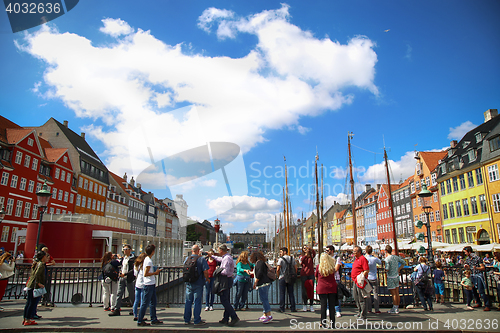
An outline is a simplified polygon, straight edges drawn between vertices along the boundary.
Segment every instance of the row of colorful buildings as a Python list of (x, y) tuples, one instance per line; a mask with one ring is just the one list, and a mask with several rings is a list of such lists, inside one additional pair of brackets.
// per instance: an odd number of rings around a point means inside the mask
[[(324, 212), (323, 222), (324, 238), (323, 243), (339, 245), (354, 243), (354, 233), (356, 232), (358, 245), (369, 245), (378, 246), (392, 243), (394, 234), (393, 219), (397, 239), (412, 239), (416, 233), (426, 233), (426, 227), (420, 228), (415, 227), (416, 220), (427, 222), (427, 215), (424, 211), (424, 206), (431, 207), (428, 217), (432, 240), (453, 244), (472, 243), (479, 244), (498, 243), (500, 231), (500, 175), (499, 171), (500, 157), (500, 118), (496, 109), (489, 109), (484, 114), (484, 123), (467, 132), (460, 141), (451, 141), (449, 148), (434, 152), (415, 152), (415, 165), (414, 174), (398, 184), (379, 184), (375, 187), (366, 184), (366, 190), (355, 199), (354, 213), (356, 217), (356, 227), (354, 231), (352, 206), (336, 203)], [(317, 244), (317, 216), (313, 214), (297, 226), (298, 232), (293, 233), (299, 238), (298, 243)], [(433, 195), (426, 199), (418, 197), (424, 183)]]

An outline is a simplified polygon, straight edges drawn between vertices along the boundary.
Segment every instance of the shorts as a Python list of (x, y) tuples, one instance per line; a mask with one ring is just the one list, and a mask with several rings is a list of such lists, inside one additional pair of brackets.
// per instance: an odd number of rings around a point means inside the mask
[(444, 295), (444, 283), (434, 283), (435, 294), (438, 295)]
[(395, 277), (397, 278), (387, 278), (387, 287), (390, 291), (390, 289), (395, 289), (399, 287), (399, 277)]

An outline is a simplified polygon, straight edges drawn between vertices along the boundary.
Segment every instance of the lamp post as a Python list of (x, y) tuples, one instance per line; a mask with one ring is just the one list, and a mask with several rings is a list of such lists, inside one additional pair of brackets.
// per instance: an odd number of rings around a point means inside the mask
[(5, 217), (6, 213), (3, 208), (3, 205), (2, 208), (0, 210), (0, 224), (1, 224)]
[(40, 218), (38, 228), (37, 237), (36, 242), (35, 253), (38, 251), (39, 241), (43, 216), (43, 215), (47, 208), (51, 194), (45, 181), (43, 185), (41, 190), (36, 193), (38, 201), (38, 208), (40, 212)]
[(220, 220), (217, 218), (214, 222), (215, 226), (214, 226), (216, 233), (216, 237), (215, 248), (217, 249), (219, 244), (218, 243), (218, 239), (220, 227)]
[[(416, 227), (421, 228), (424, 224), (426, 227), (427, 235), (424, 237), (427, 237), (427, 245), (428, 243), (427, 255), (430, 267), (434, 267), (434, 259), (432, 251), (432, 245), (431, 232), (429, 215), (433, 208), (429, 205), (427, 205), (427, 198), (429, 198), (434, 194), (428, 190), (425, 181), (422, 184), (422, 189), (418, 195), (419, 197), (423, 199), (423, 209), (426, 216), (426, 222), (418, 221), (415, 223)], [(422, 239), (423, 234), (421, 234), (419, 239)]]

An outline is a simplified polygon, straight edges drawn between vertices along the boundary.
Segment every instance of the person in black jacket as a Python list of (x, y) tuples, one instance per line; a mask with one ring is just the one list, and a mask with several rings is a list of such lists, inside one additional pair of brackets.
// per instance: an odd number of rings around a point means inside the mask
[(258, 290), (261, 301), (263, 306), (263, 310), (264, 314), (258, 319), (266, 324), (270, 322), (274, 319), (271, 314), (271, 309), (268, 298), (268, 293), (270, 286), (272, 282), (269, 278), (267, 274), (268, 268), (265, 257), (261, 251), (252, 253), (250, 261), (255, 264), (254, 283), (253, 288)]
[[(135, 285), (134, 264), (136, 257), (132, 253), (132, 249), (129, 244), (125, 244), (123, 247), (124, 256), (119, 260), (121, 265), (121, 269), (119, 275), (117, 300), (115, 309), (108, 316), (119, 316), (120, 314), (121, 304), (125, 294), (125, 289), (127, 289), (130, 303), (134, 305), (135, 297)], [(128, 314), (133, 315), (132, 311)]]

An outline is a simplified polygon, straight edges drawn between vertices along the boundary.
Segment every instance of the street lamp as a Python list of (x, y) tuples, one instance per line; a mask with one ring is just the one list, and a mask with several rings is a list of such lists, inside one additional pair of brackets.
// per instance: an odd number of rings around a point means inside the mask
[(3, 208), (3, 205), (2, 208), (0, 210), (0, 223), (4, 220), (6, 213)]
[(38, 227), (37, 238), (36, 242), (35, 253), (38, 251), (40, 232), (41, 232), (41, 228), (43, 217), (43, 215), (47, 208), (51, 194), (45, 181), (43, 185), (41, 190), (36, 193), (38, 201), (38, 208), (40, 212), (40, 218)]
[(215, 226), (214, 226), (216, 233), (216, 241), (215, 248), (217, 248), (219, 244), (218, 243), (218, 239), (220, 227), (220, 220), (217, 218), (214, 222)]
[(423, 199), (423, 209), (426, 216), (426, 222), (418, 221), (414, 224), (417, 228), (421, 228), (424, 224), (426, 227), (427, 233), (426, 237), (421, 234), (416, 238), (424, 239), (422, 238), (427, 237), (427, 245), (428, 243), (427, 255), (430, 267), (434, 267), (434, 261), (432, 251), (432, 244), (430, 222), (429, 215), (433, 208), (429, 205), (427, 205), (426, 199), (434, 195), (433, 193), (427, 189), (427, 186), (425, 182), (422, 182), (422, 189), (418, 195), (419, 197)]

